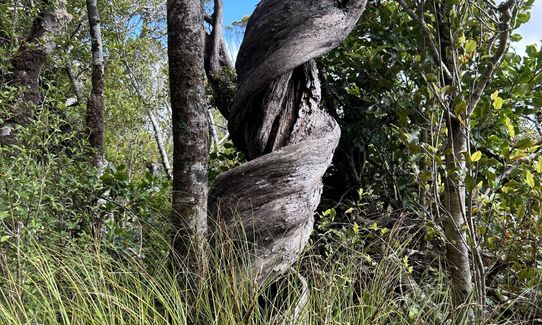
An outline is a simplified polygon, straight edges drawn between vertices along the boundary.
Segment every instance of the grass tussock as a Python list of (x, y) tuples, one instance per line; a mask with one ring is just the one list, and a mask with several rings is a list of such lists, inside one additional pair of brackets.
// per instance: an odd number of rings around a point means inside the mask
[[(89, 243), (85, 246), (79, 244), (43, 244), (28, 238), (22, 246), (11, 245), (8, 255), (0, 253), (0, 324), (257, 324), (461, 324), (467, 321), (461, 309), (452, 309), (443, 269), (427, 269), (418, 274), (414, 280), (413, 271), (404, 256), (408, 241), (387, 242), (377, 257), (364, 250), (356, 251), (346, 246), (337, 245), (333, 254), (315, 254), (319, 247), (318, 239), (313, 242), (304, 256), (288, 275), (263, 287), (254, 286), (247, 273), (237, 266), (250, 255), (245, 247), (227, 242), (211, 250), (209, 276), (189, 291), (183, 284), (190, 276), (170, 267), (165, 250), (148, 251), (144, 257), (127, 252), (120, 252)], [(488, 323), (513, 323), (514, 315), (501, 312), (492, 314)], [(167, 249), (167, 240), (162, 237), (163, 244)], [(299, 302), (305, 298), (309, 299), (304, 305)]]

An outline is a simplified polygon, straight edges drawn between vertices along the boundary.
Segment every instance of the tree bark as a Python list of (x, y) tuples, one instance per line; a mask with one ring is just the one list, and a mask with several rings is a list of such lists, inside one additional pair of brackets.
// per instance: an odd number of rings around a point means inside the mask
[(201, 275), (205, 275), (207, 266), (205, 247), (207, 229), (208, 159), (208, 130), (207, 107), (205, 92), (205, 80), (203, 38), (203, 10), (201, 0), (168, 0), (167, 8), (168, 14), (168, 49), (174, 149), (173, 158), (173, 208), (172, 221), (174, 228), (173, 239), (173, 248), (177, 256), (189, 271)]
[[(446, 172), (443, 178), (445, 185), (443, 194), (444, 198), (445, 217), (443, 224), (447, 242), (447, 257), (451, 278), (452, 300), (456, 307), (467, 302), (473, 288), (471, 266), (469, 258), (469, 248), (467, 244), (467, 226), (465, 181), (466, 167), (464, 153), (468, 152), (467, 141), (468, 143), (467, 128), (457, 117), (451, 115), (451, 109), (454, 97), (450, 96), (446, 103), (448, 110), (446, 118), (448, 133), (446, 145), (448, 152), (445, 157)], [(449, 16), (450, 4), (445, 1), (437, 5), (437, 18), (440, 43), (440, 59), (446, 69), (440, 68), (442, 86), (455, 86), (459, 81), (452, 75), (443, 71), (454, 71), (455, 62), (451, 54), (454, 50), (451, 35)], [(461, 116), (465, 120), (466, 116)]]
[(314, 221), (314, 212), (319, 202), (322, 188), (322, 176), (330, 164), (340, 136), (340, 130), (334, 119), (319, 109), (321, 95), (316, 64), (311, 60), (335, 48), (350, 32), (358, 20), (365, 6), (365, 0), (339, 1), (320, 0), (311, 2), (310, 6), (303, 0), (282, 1), (278, 0), (263, 0), (257, 7), (249, 21), (244, 39), (237, 58), (238, 90), (229, 114), (229, 130), (235, 145), (244, 152), (249, 162), (218, 176), (211, 189), (209, 206), (214, 225), (221, 226), (234, 234), (244, 232), (246, 239), (254, 246), (254, 257), (249, 266), (257, 283), (262, 283), (270, 276), (284, 274), (296, 259), (308, 241)]
[(78, 105), (85, 103), (85, 99), (83, 93), (82, 87), (80, 83), (77, 79), (77, 77), (73, 70), (71, 66), (67, 65), (69, 66), (66, 66), (66, 72), (70, 80), (77, 102)]
[(466, 302), (472, 291), (472, 279), (471, 266), (469, 258), (469, 251), (467, 243), (467, 231), (465, 200), (466, 196), (465, 187), (465, 177), (464, 175), (466, 170), (464, 153), (468, 152), (467, 147), (467, 137), (465, 128), (458, 120), (451, 118), (448, 122), (448, 133), (447, 146), (451, 150), (446, 156), (446, 166), (448, 172), (445, 179), (444, 198), (444, 204), (447, 214), (444, 220), (444, 228), (447, 240), (447, 258), (451, 275), (452, 299), (456, 306), (460, 305)]
[(92, 74), (91, 76), (92, 86), (89, 98), (87, 104), (87, 111), (86, 118), (87, 128), (89, 132), (89, 142), (94, 150), (93, 162), (96, 167), (101, 168), (105, 167), (106, 163), (104, 156), (104, 62), (102, 46), (102, 40), (99, 13), (97, 6), (97, 0), (86, 0), (88, 15), (91, 41), (92, 61)]
[(214, 0), (214, 9), (213, 16), (209, 18), (212, 26), (212, 30), (210, 34), (205, 34), (205, 71), (210, 85), (213, 92), (214, 105), (227, 120), (236, 92), (236, 81), (233, 64), (226, 49), (223, 30), (223, 17), (222, 0)]
[(15, 140), (15, 134), (13, 130), (17, 125), (26, 126), (31, 122), (34, 116), (34, 108), (41, 100), (41, 94), (39, 82), (39, 78), (42, 70), (46, 63), (49, 56), (53, 51), (56, 46), (54, 39), (56, 35), (64, 33), (71, 16), (65, 11), (66, 3), (64, 0), (60, 0), (54, 1), (51, 5), (50, 1), (42, 0), (41, 3), (42, 8), (38, 15), (33, 21), (31, 29), (28, 36), (22, 43), (17, 52), (12, 59), (13, 73), (13, 84), (22, 88), (22, 93), (9, 108), (8, 116), (1, 116), (4, 120), (4, 124), (0, 126), (0, 145), (14, 144)]

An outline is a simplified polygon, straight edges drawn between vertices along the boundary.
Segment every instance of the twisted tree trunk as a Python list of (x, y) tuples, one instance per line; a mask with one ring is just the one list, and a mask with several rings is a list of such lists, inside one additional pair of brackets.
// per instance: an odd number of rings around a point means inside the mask
[(244, 152), (249, 162), (218, 176), (211, 190), (209, 207), (215, 223), (234, 233), (244, 231), (249, 242), (254, 245), (254, 256), (250, 266), (256, 280), (260, 283), (271, 275), (279, 275), (288, 270), (308, 241), (314, 222), (314, 212), (319, 202), (322, 188), (322, 176), (329, 166), (340, 136), (340, 130), (335, 120), (319, 109), (321, 96), (317, 70), (313, 59), (326, 53), (335, 47), (350, 33), (363, 11), (366, 0), (345, 0), (341, 1), (321, 0), (262, 0), (250, 18), (237, 60), (238, 90), (229, 114), (229, 131), (236, 146)]

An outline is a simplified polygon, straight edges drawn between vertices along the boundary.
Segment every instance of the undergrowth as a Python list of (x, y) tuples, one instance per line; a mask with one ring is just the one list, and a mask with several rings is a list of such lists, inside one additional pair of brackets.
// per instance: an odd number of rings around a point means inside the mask
[[(383, 247), (378, 255), (366, 250), (354, 250), (337, 242), (332, 254), (314, 254), (320, 249), (317, 235), (300, 261), (287, 276), (261, 288), (253, 286), (246, 272), (233, 266), (240, 257), (248, 256), (245, 248), (226, 242), (211, 251), (211, 264), (209, 276), (190, 291), (182, 284), (190, 277), (181, 270), (169, 267), (167, 251), (168, 241), (157, 228), (152, 235), (154, 246), (144, 247), (145, 259), (129, 251), (119, 251), (85, 238), (70, 243), (54, 242), (45, 245), (27, 235), (24, 244), (17, 247), (17, 242), (10, 242), (10, 255), (0, 253), (0, 324), (272, 324), (276, 323), (341, 324), (458, 324), (466, 323), (462, 310), (451, 307), (445, 273), (442, 269), (423, 271), (414, 281), (413, 270), (404, 254), (411, 238), (388, 237), (391, 241), (382, 241)], [(503, 311), (489, 315), (488, 323), (520, 323), (519, 319)], [(300, 316), (294, 316), (303, 295), (302, 285), (306, 280), (309, 296)]]

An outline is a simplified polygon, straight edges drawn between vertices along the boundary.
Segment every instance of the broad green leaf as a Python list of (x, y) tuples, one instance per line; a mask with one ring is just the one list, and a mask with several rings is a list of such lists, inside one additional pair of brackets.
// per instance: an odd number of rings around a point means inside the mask
[(526, 183), (529, 187), (534, 188), (535, 186), (535, 181), (533, 176), (531, 172), (527, 170), (525, 178)]
[(473, 54), (476, 50), (477, 45), (476, 41), (472, 40), (470, 40), (466, 43), (465, 48), (466, 53), (471, 54)]
[(491, 100), (495, 100), (499, 95), (499, 91), (497, 90), (491, 94)]
[(522, 40), (523, 38), (520, 34), (516, 33), (510, 36), (511, 41), (516, 42), (518, 42)]
[(542, 173), (542, 157), (539, 157), (539, 158), (535, 166), (536, 170), (538, 173)]
[(502, 108), (504, 101), (502, 98), (497, 96), (494, 100), (493, 103), (493, 108), (497, 109), (495, 110), (500, 110)]
[(509, 133), (512, 138), (515, 137), (515, 130), (514, 126), (511, 121), (510, 118), (506, 117), (505, 120), (505, 124), (507, 128)]
[(467, 103), (465, 101), (461, 101), (455, 105), (454, 110), (455, 115), (459, 115), (463, 114), (466, 110), (467, 106)]
[(525, 23), (529, 21), (531, 17), (531, 13), (529, 12), (525, 12), (523, 13), (519, 13), (517, 16), (517, 21), (522, 24), (523, 23)]
[(465, 183), (466, 191), (470, 193), (471, 192), (473, 191), (476, 185), (475, 181), (476, 180), (471, 177), (473, 176), (467, 175), (467, 177), (465, 179)]
[(477, 151), (471, 155), (471, 160), (472, 162), (476, 162), (480, 160), (482, 156), (482, 153), (479, 151)]
[(3, 242), (4, 242), (8, 241), (11, 237), (9, 235), (5, 235), (5, 236), (0, 237), (0, 243)]

